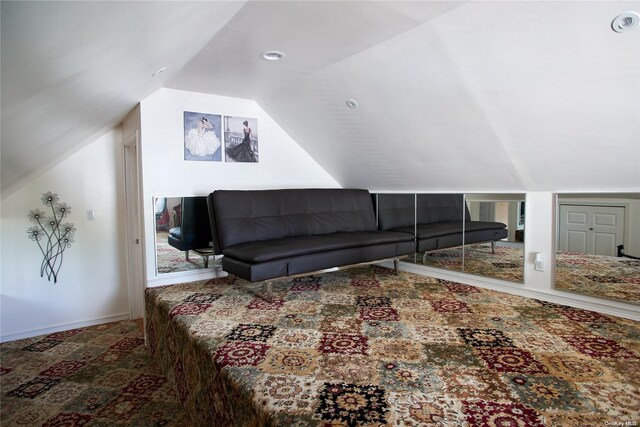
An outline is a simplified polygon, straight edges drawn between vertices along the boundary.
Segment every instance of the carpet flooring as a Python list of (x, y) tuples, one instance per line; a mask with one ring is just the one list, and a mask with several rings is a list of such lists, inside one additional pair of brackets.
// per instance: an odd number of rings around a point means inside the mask
[[(157, 270), (158, 274), (178, 272), (188, 271), (198, 269), (204, 269), (204, 258), (191, 250), (189, 260), (185, 260), (185, 252), (180, 251), (168, 244), (167, 238), (168, 236), (168, 231), (156, 231), (156, 256)], [(210, 256), (208, 266), (212, 268), (213, 260)]]
[[(557, 252), (556, 258), (555, 289), (596, 297), (640, 304), (640, 260), (622, 257), (599, 256), (569, 252)], [(504, 280), (523, 283), (523, 249), (497, 245), (495, 254), (491, 253), (489, 245), (476, 244), (465, 249), (464, 272)], [(420, 254), (403, 259), (403, 261), (439, 268), (462, 271), (462, 248), (453, 248), (430, 252), (424, 256)]]
[(495, 253), (491, 252), (490, 244), (473, 244), (465, 247), (464, 254), (464, 267), (462, 260), (462, 247), (432, 251), (426, 254), (417, 254), (413, 257), (408, 257), (406, 261), (435, 267), (461, 271), (468, 273), (521, 283), (524, 282), (524, 272), (523, 268), (524, 250), (520, 248), (496, 245)]
[(640, 322), (404, 272), (397, 276), (383, 267), (366, 267), (274, 282), (274, 300), (269, 303), (261, 298), (262, 286), (235, 278), (223, 278), (148, 289), (146, 293), (147, 329), (150, 350), (178, 391), (179, 398), (200, 425), (355, 426), (438, 426), (505, 427), (636, 425), (640, 420)]
[(558, 252), (556, 256), (556, 289), (602, 298), (613, 299), (635, 304), (640, 304), (640, 260), (623, 257), (614, 257), (590, 255), (568, 252)]
[(191, 425), (175, 391), (150, 356), (144, 344), (143, 335), (135, 321), (123, 321), (4, 343), (0, 345), (0, 425), (4, 426), (186, 426)]

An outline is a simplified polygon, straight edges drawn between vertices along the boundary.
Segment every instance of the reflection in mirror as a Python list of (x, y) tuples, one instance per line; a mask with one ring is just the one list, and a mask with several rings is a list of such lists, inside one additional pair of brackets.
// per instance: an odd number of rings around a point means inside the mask
[(180, 272), (215, 267), (215, 262), (211, 241), (211, 232), (206, 201), (206, 197), (154, 197), (155, 222), (156, 266), (157, 274)]
[(415, 194), (376, 194), (375, 198), (378, 226), (378, 230), (400, 232), (415, 235)]
[(619, 300), (640, 305), (640, 193), (618, 193), (600, 194), (558, 194), (557, 199), (556, 256), (555, 289), (574, 292), (596, 297)]
[(465, 199), (467, 210), (467, 216), (465, 220), (464, 272), (520, 283), (524, 283), (524, 230), (525, 194), (466, 194)]
[(417, 247), (418, 255), (415, 260), (421, 264), (439, 268), (462, 271), (463, 267), (463, 222), (465, 215), (463, 194), (416, 194)]

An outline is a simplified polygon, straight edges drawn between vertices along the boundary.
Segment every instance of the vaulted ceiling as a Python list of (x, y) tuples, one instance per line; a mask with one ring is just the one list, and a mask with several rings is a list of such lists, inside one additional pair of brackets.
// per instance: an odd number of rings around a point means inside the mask
[[(2, 197), (117, 124), (136, 103), (162, 86), (256, 100), (341, 185), (379, 190), (498, 191), (640, 191), (640, 28), (625, 34), (613, 33), (610, 22), (617, 14), (630, 10), (640, 11), (640, 2), (591, 1), (553, 2), (318, 1), (180, 2), (2, 2)], [(261, 61), (258, 53), (271, 49), (286, 52), (286, 58), (278, 62)], [(344, 103), (349, 97), (358, 101), (359, 109), (348, 109)], [(151, 74), (164, 65), (168, 69), (154, 78)]]

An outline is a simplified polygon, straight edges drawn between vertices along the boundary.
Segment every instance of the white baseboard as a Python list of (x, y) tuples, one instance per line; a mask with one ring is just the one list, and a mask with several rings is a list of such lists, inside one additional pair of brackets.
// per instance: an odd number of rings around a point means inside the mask
[(549, 291), (545, 291), (528, 288), (523, 285), (500, 280), (487, 278), (466, 273), (450, 271), (402, 262), (398, 269), (425, 276), (448, 280), (479, 287), (537, 299), (550, 302), (621, 317), (633, 320), (640, 321), (640, 306), (619, 301), (609, 300), (568, 292), (564, 292), (553, 289)]
[(92, 326), (100, 324), (130, 319), (129, 313), (121, 313), (123, 314), (118, 314), (91, 319), (83, 321), (61, 324), (39, 329), (28, 330), (16, 333), (0, 336), (0, 343), (22, 339), (31, 337), (59, 332), (82, 327)]
[(166, 285), (182, 283), (228, 276), (227, 273), (219, 269), (211, 270), (213, 269), (202, 269), (200, 270), (191, 270), (182, 272), (161, 274), (147, 280), (147, 287), (154, 287)]

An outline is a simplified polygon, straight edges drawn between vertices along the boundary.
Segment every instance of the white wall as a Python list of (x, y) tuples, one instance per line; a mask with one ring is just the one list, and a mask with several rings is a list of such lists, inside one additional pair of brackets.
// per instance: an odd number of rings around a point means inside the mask
[[(1, 313), (0, 339), (4, 341), (91, 324), (128, 318), (129, 309), (124, 271), (125, 260), (123, 247), (124, 211), (120, 196), (122, 185), (122, 162), (121, 131), (119, 126), (70, 157), (45, 174), (2, 201), (0, 230), (2, 264), (0, 293)], [(26, 231), (32, 224), (27, 217), (28, 212), (37, 208), (47, 211), (40, 199), (47, 190), (57, 193), (60, 199), (72, 208), (68, 221), (76, 226), (75, 242), (66, 250), (56, 285), (40, 277), (40, 266), (43, 258), (36, 242), (29, 240)], [(86, 220), (86, 210), (95, 210), (95, 221)]]
[[(307, 154), (255, 101), (250, 100), (168, 89), (161, 89), (140, 103), (144, 220), (147, 283), (153, 285), (167, 283), (166, 275), (156, 276), (155, 257), (153, 200), (154, 196), (204, 196), (217, 189), (255, 189), (319, 187), (341, 187), (338, 183)], [(234, 163), (184, 160), (183, 111), (243, 117), (257, 118), (259, 142), (259, 163)], [(194, 280), (194, 273), (186, 273), (181, 280)], [(170, 276), (173, 283), (180, 280)]]

